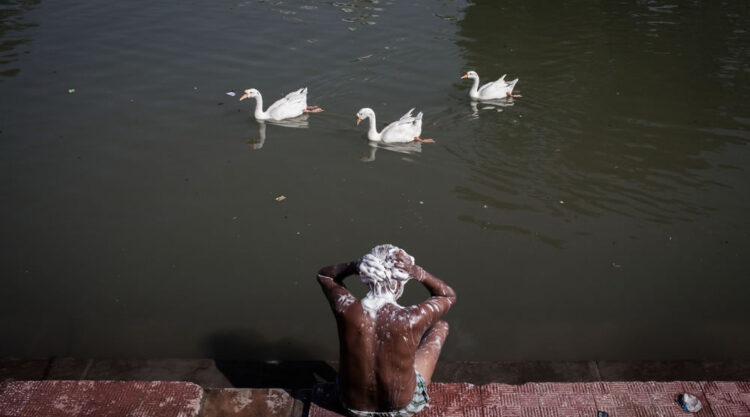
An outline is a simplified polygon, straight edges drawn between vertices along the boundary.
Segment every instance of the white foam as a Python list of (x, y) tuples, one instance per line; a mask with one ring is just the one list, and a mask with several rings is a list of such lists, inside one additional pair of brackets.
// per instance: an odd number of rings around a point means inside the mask
[[(373, 317), (381, 307), (387, 304), (392, 304), (401, 308), (396, 301), (401, 295), (403, 291), (403, 285), (411, 278), (408, 272), (396, 266), (402, 262), (395, 255), (402, 251), (406, 254), (402, 249), (390, 244), (383, 244), (375, 247), (360, 260), (359, 271), (361, 280), (370, 287), (370, 291), (362, 300), (363, 308)], [(408, 259), (413, 264), (415, 259), (407, 254)]]
[[(375, 281), (384, 281), (395, 280), (405, 282), (411, 278), (407, 271), (395, 266), (400, 262), (396, 255), (397, 253), (402, 251), (406, 254), (402, 249), (390, 244), (378, 245), (362, 257), (359, 267), (359, 271), (362, 281), (367, 283)], [(407, 255), (413, 265), (415, 261), (413, 256)]]
[(345, 310), (356, 301), (356, 298), (349, 294), (345, 294), (338, 297), (336, 301), (335, 306), (337, 311), (342, 312)]
[(374, 317), (380, 308), (387, 304), (392, 304), (398, 307), (402, 307), (396, 302), (395, 298), (385, 296), (385, 294), (377, 295), (373, 295), (372, 291), (362, 299), (362, 305), (365, 311), (367, 311), (370, 316)]

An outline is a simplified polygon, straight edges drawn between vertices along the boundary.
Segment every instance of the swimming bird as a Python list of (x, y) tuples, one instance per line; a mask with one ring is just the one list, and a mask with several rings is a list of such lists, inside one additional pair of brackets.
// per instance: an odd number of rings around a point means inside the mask
[(403, 143), (416, 141), (426, 143), (434, 143), (433, 139), (422, 139), (419, 137), (421, 133), (423, 112), (419, 112), (416, 116), (412, 116), (413, 108), (406, 113), (398, 120), (387, 125), (381, 132), (377, 132), (376, 127), (376, 119), (374, 111), (369, 108), (361, 108), (357, 114), (357, 126), (362, 120), (370, 118), (370, 126), (368, 132), (368, 138), (370, 141), (387, 143)]
[(244, 95), (239, 99), (241, 101), (247, 98), (256, 98), (256, 107), (254, 113), (256, 120), (282, 120), (297, 117), (305, 113), (316, 113), (324, 110), (317, 106), (307, 106), (307, 89), (306, 87), (290, 93), (270, 105), (266, 111), (263, 111), (263, 100), (261, 94), (257, 89), (251, 88), (244, 91)]
[(522, 96), (519, 94), (514, 94), (513, 90), (519, 78), (509, 81), (505, 81), (506, 74), (497, 80), (486, 84), (479, 88), (479, 75), (474, 71), (469, 71), (460, 78), (470, 78), (474, 80), (473, 85), (469, 92), (469, 96), (473, 99), (480, 100), (487, 100), (503, 98), (517, 98)]

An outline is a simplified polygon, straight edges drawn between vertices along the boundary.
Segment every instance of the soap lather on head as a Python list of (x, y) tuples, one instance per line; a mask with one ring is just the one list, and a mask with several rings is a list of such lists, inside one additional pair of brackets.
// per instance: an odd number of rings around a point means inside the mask
[[(411, 277), (407, 271), (398, 267), (403, 264), (404, 258), (410, 260), (409, 264), (414, 264), (414, 258), (401, 249), (391, 244), (383, 244), (375, 247), (368, 253), (362, 257), (358, 267), (360, 277), (362, 281), (370, 287), (369, 292), (365, 298), (379, 298), (394, 301), (401, 297), (404, 289), (404, 285)], [(400, 258), (396, 255), (401, 252), (405, 254)]]

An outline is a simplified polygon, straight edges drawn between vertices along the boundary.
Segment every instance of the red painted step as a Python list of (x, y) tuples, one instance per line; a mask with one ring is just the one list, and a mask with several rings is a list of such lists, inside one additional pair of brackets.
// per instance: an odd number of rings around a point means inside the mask
[[(414, 417), (426, 417), (439, 416), (446, 417), (472, 416), (481, 417), (595, 417), (598, 410), (607, 412), (610, 417), (632, 417), (649, 416), (682, 417), (692, 416), (703, 417), (750, 417), (750, 382), (601, 382), (579, 383), (528, 383), (521, 385), (512, 385), (496, 383), (484, 385), (432, 383), (428, 388), (431, 399), (429, 406)], [(334, 384), (318, 384), (313, 391), (310, 407), (309, 417), (337, 417), (346, 415), (338, 403)], [(683, 411), (675, 401), (678, 394), (686, 392), (693, 394), (701, 400), (704, 408), (694, 414)]]
[(199, 414), (203, 393), (202, 388), (196, 384), (184, 382), (105, 381), (18, 381), (9, 383), (0, 395), (0, 417), (70, 417), (74, 416), (87, 417), (121, 417), (125, 416), (142, 417), (195, 417)]

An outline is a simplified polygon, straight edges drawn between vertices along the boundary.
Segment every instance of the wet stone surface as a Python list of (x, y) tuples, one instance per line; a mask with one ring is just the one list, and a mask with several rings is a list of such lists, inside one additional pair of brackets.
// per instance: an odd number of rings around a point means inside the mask
[[(687, 392), (699, 398), (704, 406), (699, 412), (692, 414), (698, 416), (750, 416), (750, 383), (746, 382), (603, 382), (581, 383), (528, 383), (520, 385), (512, 385), (496, 383), (479, 386), (463, 383), (435, 383), (429, 386), (431, 401), (429, 406), (415, 416), (420, 417), (435, 417), (483, 416), (488, 417), (515, 416), (596, 416), (598, 411), (604, 411), (610, 416), (659, 416), (674, 417), (687, 415), (676, 402), (677, 395)], [(346, 415), (335, 400), (335, 387), (331, 384), (320, 384), (313, 389), (309, 417), (336, 417)]]
[(301, 417), (305, 408), (303, 401), (295, 398), (286, 391), (279, 389), (212, 389), (207, 391), (201, 417), (251, 417), (284, 416)]
[[(696, 415), (715, 416), (750, 416), (750, 361), (658, 361), (496, 362), (440, 361), (433, 378), (437, 382), (430, 386), (432, 404), (419, 416), (458, 415), (479, 416), (596, 415), (596, 411), (605, 411), (611, 416), (662, 415), (689, 415), (680, 409), (675, 400), (679, 393), (688, 392), (699, 398), (704, 408)], [(157, 386), (165, 382), (121, 382), (135, 380), (172, 381), (194, 387), (199, 384), (205, 390), (200, 416), (333, 416), (343, 414), (332, 388), (338, 363), (322, 361), (227, 361), (208, 359), (141, 359), (137, 360), (50, 358), (0, 358), (0, 408), (0, 415), (18, 416), (33, 415), (71, 415), (64, 412), (79, 410), (79, 415), (108, 415), (109, 409), (95, 409), (97, 414), (87, 414), (83, 408), (77, 409), (76, 401), (96, 383), (111, 388), (97, 391), (101, 402), (110, 394), (109, 405), (122, 412), (134, 389), (115, 389), (135, 384), (139, 386)], [(63, 399), (53, 411), (39, 408), (56, 395)], [(712, 382), (627, 382), (641, 380), (672, 381), (676, 379)], [(34, 386), (47, 387), (44, 396), (32, 395)], [(95, 401), (88, 405), (101, 406)]]
[(152, 417), (196, 417), (200, 410), (204, 390), (195, 384), (182, 382), (106, 381), (16, 381), (8, 384), (0, 397), (0, 416), (29, 417), (45, 416), (52, 417), (85, 416), (110, 417), (129, 416)]

